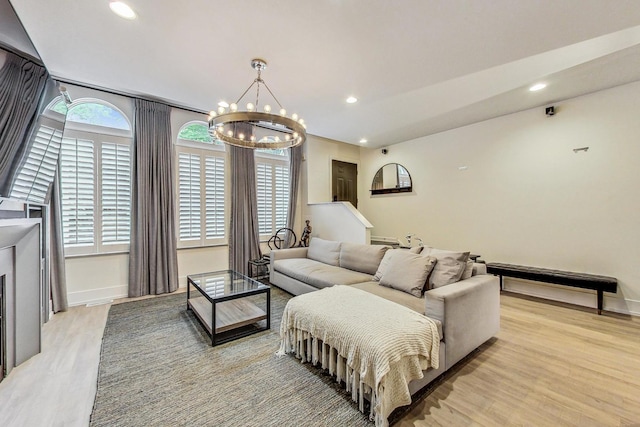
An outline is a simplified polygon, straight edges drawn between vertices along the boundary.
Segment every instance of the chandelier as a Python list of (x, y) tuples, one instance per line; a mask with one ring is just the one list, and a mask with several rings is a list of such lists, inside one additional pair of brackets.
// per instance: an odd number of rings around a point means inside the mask
[[(261, 59), (253, 59), (250, 66), (257, 71), (257, 77), (234, 104), (220, 103), (217, 111), (211, 111), (209, 115), (209, 132), (213, 137), (232, 145), (247, 148), (274, 149), (294, 147), (305, 142), (306, 138), (306, 127), (304, 120), (293, 114), (289, 118), (286, 111), (261, 77), (261, 73), (267, 66), (266, 61)], [(265, 87), (279, 108), (278, 114), (272, 113), (272, 107), (268, 103), (261, 107), (263, 111), (259, 111), (260, 93), (261, 84)], [(239, 104), (255, 84), (256, 92), (255, 103), (250, 102), (246, 103), (246, 111), (239, 110)]]

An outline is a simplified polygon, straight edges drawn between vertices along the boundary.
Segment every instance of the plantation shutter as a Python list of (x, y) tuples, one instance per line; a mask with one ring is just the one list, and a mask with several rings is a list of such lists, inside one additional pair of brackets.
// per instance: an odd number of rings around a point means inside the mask
[(225, 237), (225, 169), (224, 158), (216, 156), (205, 156), (205, 225), (206, 229), (205, 231), (206, 239), (220, 239)]
[(274, 232), (281, 228), (287, 227), (287, 219), (289, 199), (289, 167), (277, 165), (275, 169), (274, 189), (275, 193), (275, 208), (274, 212), (275, 216), (275, 228)]
[(259, 234), (273, 234), (273, 210), (272, 173), (273, 167), (271, 164), (263, 163), (257, 163), (256, 168), (257, 198)]
[(102, 244), (128, 244), (130, 239), (131, 201), (131, 157), (129, 145), (104, 142), (102, 146), (102, 183), (101, 187), (102, 195)]
[(73, 138), (63, 138), (61, 148), (61, 181), (63, 236), (65, 245), (89, 245), (94, 244), (94, 145), (93, 141)]
[(44, 203), (47, 195), (50, 184), (53, 180), (57, 166), (57, 161), (60, 150), (62, 138), (62, 131), (46, 126), (42, 125), (35, 134), (33, 143), (25, 163), (19, 173), (13, 185), (11, 192), (11, 197), (36, 203)]
[(179, 226), (180, 230), (179, 235), (179, 240), (193, 240), (201, 238), (201, 185), (200, 156), (196, 154), (181, 152), (179, 156)]

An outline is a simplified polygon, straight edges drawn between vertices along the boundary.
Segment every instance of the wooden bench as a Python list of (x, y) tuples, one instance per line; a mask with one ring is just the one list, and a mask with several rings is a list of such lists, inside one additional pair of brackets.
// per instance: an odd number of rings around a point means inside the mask
[(503, 276), (522, 279), (542, 282), (593, 290), (597, 290), (597, 306), (598, 314), (601, 314), (603, 307), (603, 291), (617, 293), (617, 279), (612, 277), (581, 273), (517, 265), (498, 263), (487, 263), (487, 272), (499, 276), (500, 280), (500, 288), (503, 289)]

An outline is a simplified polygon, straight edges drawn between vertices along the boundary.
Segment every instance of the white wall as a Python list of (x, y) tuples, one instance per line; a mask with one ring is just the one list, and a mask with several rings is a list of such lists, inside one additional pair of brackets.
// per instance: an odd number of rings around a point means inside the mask
[[(640, 313), (640, 271), (637, 267), (640, 232), (640, 192), (636, 189), (640, 179), (638, 163), (640, 155), (640, 81), (558, 103), (556, 116), (546, 117), (543, 108), (537, 108), (391, 146), (386, 157), (377, 149), (361, 149), (360, 210), (374, 225), (373, 235), (401, 237), (414, 232), (429, 245), (444, 248), (472, 250), (486, 260), (585, 272), (618, 277), (619, 289), (617, 296), (606, 295), (605, 308), (618, 311)], [(389, 162), (398, 162), (407, 168), (413, 180), (414, 193), (376, 196), (366, 195), (377, 168)], [(595, 306), (594, 291), (579, 292), (569, 288), (511, 281), (507, 285), (530, 293)], [(574, 153), (573, 149), (589, 146), (588, 152)]]

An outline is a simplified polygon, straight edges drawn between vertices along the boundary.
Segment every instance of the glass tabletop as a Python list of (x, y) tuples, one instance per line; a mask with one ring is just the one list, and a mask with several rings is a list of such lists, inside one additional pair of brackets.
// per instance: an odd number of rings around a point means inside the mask
[(188, 280), (196, 287), (206, 294), (212, 299), (214, 299), (236, 295), (238, 296), (243, 294), (252, 293), (259, 290), (264, 290), (269, 288), (269, 286), (245, 276), (237, 272), (230, 270), (221, 271), (197, 274), (192, 275), (188, 275)]

